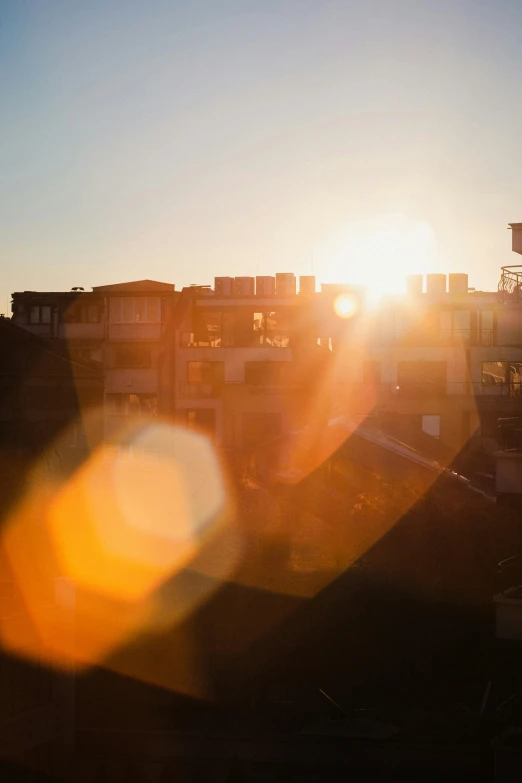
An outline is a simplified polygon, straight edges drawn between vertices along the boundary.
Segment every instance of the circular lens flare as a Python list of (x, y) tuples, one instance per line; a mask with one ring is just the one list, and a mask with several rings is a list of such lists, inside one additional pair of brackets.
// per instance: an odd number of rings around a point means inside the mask
[(348, 319), (354, 316), (358, 309), (359, 305), (357, 297), (349, 293), (342, 293), (334, 301), (334, 310), (337, 316), (344, 319)]

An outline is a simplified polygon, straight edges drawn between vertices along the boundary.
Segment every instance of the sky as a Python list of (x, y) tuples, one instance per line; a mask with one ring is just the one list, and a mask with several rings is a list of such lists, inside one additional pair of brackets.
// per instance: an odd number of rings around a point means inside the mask
[(506, 223), (522, 221), (521, 139), (522, 3), (505, 0), (251, 0), (0, 0), (0, 83), (2, 106), (0, 125), (0, 313), (14, 290), (63, 290), (147, 278), (183, 285), (212, 283), (214, 275), (256, 275), (287, 271), (316, 275), (319, 282), (354, 282), (394, 287), (406, 271), (468, 272), (472, 287), (496, 289), (501, 264), (516, 263)]

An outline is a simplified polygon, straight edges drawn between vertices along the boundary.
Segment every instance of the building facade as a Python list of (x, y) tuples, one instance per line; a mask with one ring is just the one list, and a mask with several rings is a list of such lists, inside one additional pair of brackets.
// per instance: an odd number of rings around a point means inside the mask
[(240, 278), (215, 278), (215, 287), (196, 287), (183, 290), (168, 337), (162, 371), (161, 410), (187, 426), (205, 429), (212, 433), (218, 445), (227, 450), (248, 453), (259, 443), (305, 426), (311, 419), (328, 416), (331, 404), (330, 369), (333, 358), (332, 345), (343, 342), (344, 334), (350, 325), (335, 313), (334, 302), (339, 293), (339, 288), (324, 286), (321, 292), (315, 291), (315, 277), (301, 277), (299, 294), (293, 273), (281, 273), (274, 277)]
[(152, 416), (157, 414), (158, 402), (158, 375), (166, 324), (173, 312), (177, 293), (173, 284), (149, 280), (95, 287), (89, 292), (78, 289), (67, 292), (18, 292), (13, 294), (12, 319), (15, 324), (47, 340), (53, 345), (65, 350), (72, 359), (85, 363), (91, 363), (101, 368), (104, 376), (104, 406), (106, 435), (110, 437), (129, 416)]

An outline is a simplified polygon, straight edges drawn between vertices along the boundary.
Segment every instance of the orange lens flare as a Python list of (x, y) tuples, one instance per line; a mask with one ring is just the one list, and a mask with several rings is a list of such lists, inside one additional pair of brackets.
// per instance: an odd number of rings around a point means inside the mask
[[(25, 499), (4, 528), (1, 551), (19, 588), (24, 623), (9, 616), (0, 617), (0, 637), (5, 646), (26, 656), (69, 666), (95, 664), (137, 633), (180, 622), (208, 593), (181, 591), (176, 603), (163, 606), (160, 587), (192, 567), (219, 529), (222, 534), (230, 504), (219, 462), (210, 441), (206, 437), (164, 424), (154, 424), (132, 434), (118, 449), (103, 446), (60, 488), (43, 484), (41, 470)], [(220, 559), (221, 569), (211, 563), (215, 587), (235, 564)]]

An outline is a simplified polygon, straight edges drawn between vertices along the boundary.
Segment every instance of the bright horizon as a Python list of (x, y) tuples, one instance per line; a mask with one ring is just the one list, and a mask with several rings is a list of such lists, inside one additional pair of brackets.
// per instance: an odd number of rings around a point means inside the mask
[(468, 272), (471, 287), (495, 290), (502, 265), (517, 262), (506, 223), (522, 220), (522, 189), (517, 172), (522, 111), (517, 98), (522, 59), (518, 30), (522, 28), (522, 6), (514, 2), (383, 0), (372, 3), (343, 0), (216, 0), (212, 2), (94, 2), (0, 0), (3, 115), (0, 150), (2, 173), (1, 205), (2, 273), (0, 312), (5, 310), (10, 293), (19, 290), (63, 290), (150, 278), (182, 285), (212, 283), (215, 275), (258, 275), (285, 271), (315, 275), (318, 282), (347, 282), (396, 292), (402, 290), (407, 273)]

